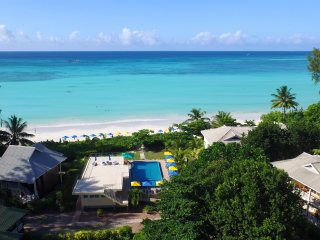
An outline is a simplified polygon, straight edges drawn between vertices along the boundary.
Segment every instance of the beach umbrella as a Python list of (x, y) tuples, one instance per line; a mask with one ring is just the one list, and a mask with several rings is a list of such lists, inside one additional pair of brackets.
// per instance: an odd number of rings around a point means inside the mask
[(83, 134), (79, 137), (87, 137), (87, 135)]
[(92, 137), (93, 137), (97, 136), (94, 134), (89, 135)]
[(172, 156), (167, 156), (165, 157), (166, 159), (171, 158), (175, 158)]
[(169, 156), (173, 154), (170, 152), (164, 152), (164, 155), (168, 155)]
[(162, 130), (158, 130), (159, 133), (162, 133), (164, 131)]
[(120, 155), (123, 156), (125, 158), (133, 158), (134, 156), (134, 154), (133, 153), (129, 153), (125, 152)]
[(179, 169), (175, 166), (169, 166), (169, 170), (177, 170)]
[(148, 181), (145, 181), (140, 184), (143, 186), (152, 186), (152, 182)]
[(167, 163), (171, 162), (175, 162), (175, 160), (173, 159), (169, 159), (168, 158)]
[(62, 138), (65, 140), (70, 137), (67, 136), (63, 136)]
[(177, 129), (173, 128), (172, 127), (172, 131), (175, 131)]
[(74, 139), (78, 137), (75, 135), (73, 135), (72, 138), (74, 138)]
[(169, 175), (179, 175), (179, 172), (175, 170), (169, 170)]
[(99, 137), (105, 136), (101, 133), (100, 132)]
[(128, 135), (130, 133), (128, 132), (124, 132), (124, 134)]
[(176, 166), (178, 165), (174, 162), (168, 162), (167, 165), (168, 167), (172, 166)]
[(132, 183), (131, 181), (131, 186), (141, 186), (140, 182), (138, 181), (133, 181)]
[(164, 132), (169, 132), (168, 129), (165, 129)]
[(116, 135), (119, 136), (121, 135), (121, 132), (116, 132)]
[(110, 132), (106, 135), (110, 136), (114, 135)]
[(156, 186), (160, 186), (164, 183), (161, 181), (157, 181), (156, 184)]

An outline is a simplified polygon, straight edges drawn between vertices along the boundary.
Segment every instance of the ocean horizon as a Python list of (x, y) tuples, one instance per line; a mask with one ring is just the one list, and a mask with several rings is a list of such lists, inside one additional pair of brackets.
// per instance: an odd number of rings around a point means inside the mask
[(210, 116), (219, 111), (226, 111), (238, 114), (245, 113), (262, 113), (270, 111), (271, 94), (276, 92), (276, 89), (284, 85), (292, 88), (291, 92), (297, 94), (297, 100), (299, 107), (305, 109), (311, 104), (319, 101), (319, 90), (311, 80), (311, 75), (306, 67), (308, 62), (305, 56), (311, 52), (303, 51), (156, 51), (121, 51), (107, 52), (96, 51), (40, 52), (20, 51), (18, 52), (0, 52), (1, 118), (5, 119), (14, 114), (24, 119), (30, 126), (45, 125), (93, 124), (107, 122), (132, 121), (148, 121), (152, 119), (180, 118), (187, 115), (192, 108), (200, 108)]

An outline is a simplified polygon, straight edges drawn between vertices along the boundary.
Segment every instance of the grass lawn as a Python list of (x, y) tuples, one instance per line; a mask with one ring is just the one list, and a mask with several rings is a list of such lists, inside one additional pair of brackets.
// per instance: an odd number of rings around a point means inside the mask
[(139, 151), (135, 151), (133, 160), (141, 160), (140, 153)]
[(146, 159), (150, 160), (163, 159), (164, 159), (165, 156), (163, 151), (156, 152), (150, 151), (146, 151), (145, 153)]

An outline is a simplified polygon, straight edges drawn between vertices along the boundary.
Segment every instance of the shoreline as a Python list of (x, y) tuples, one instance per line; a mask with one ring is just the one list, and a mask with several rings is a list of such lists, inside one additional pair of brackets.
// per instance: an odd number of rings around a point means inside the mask
[[(79, 140), (83, 140), (86, 138), (79, 138), (83, 134), (87, 135), (94, 134), (98, 135), (99, 133), (107, 134), (110, 132), (114, 134), (117, 132), (121, 132), (123, 136), (125, 132), (129, 132), (128, 137), (133, 133), (131, 132), (136, 132), (142, 129), (154, 130), (155, 133), (157, 133), (159, 129), (164, 130), (171, 126), (175, 123), (180, 123), (186, 120), (189, 116), (178, 116), (163, 118), (159, 118), (151, 119), (153, 118), (143, 119), (131, 119), (114, 121), (106, 122), (94, 122), (90, 123), (86, 122), (62, 123), (55, 125), (29, 125), (25, 132), (33, 134), (36, 136), (29, 139), (35, 142), (50, 140), (58, 141), (64, 136), (68, 136), (68, 141), (76, 141), (70, 137), (77, 134)], [(265, 113), (231, 113), (232, 117), (237, 119), (238, 122), (242, 123), (246, 120), (255, 120), (256, 124), (260, 121), (260, 116)], [(7, 130), (2, 127), (1, 130)]]

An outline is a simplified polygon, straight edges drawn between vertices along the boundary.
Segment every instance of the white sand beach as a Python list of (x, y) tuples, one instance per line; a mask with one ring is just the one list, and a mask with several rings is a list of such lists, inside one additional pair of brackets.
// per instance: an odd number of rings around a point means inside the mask
[[(173, 117), (160, 119), (139, 119), (125, 120), (101, 123), (70, 123), (55, 125), (48, 126), (42, 125), (31, 125), (27, 128), (26, 132), (31, 133), (35, 135), (31, 140), (36, 142), (50, 140), (58, 141), (64, 136), (69, 136), (68, 141), (82, 140), (86, 139), (79, 137), (83, 134), (88, 135), (94, 134), (97, 135), (101, 133), (106, 134), (110, 132), (114, 134), (117, 132), (121, 132), (123, 136), (125, 132), (129, 132), (128, 136), (129, 135), (142, 129), (154, 130), (156, 134), (160, 129), (162, 130), (166, 129), (171, 126), (175, 123), (180, 123), (187, 119), (187, 116), (177, 116)], [(257, 124), (260, 120), (260, 118), (263, 113), (231, 113), (232, 117), (236, 118), (238, 122), (242, 123), (246, 120), (254, 120)], [(70, 137), (74, 135), (78, 136), (78, 139), (73, 139)], [(215, 114), (207, 114), (208, 117)], [(2, 128), (3, 131), (7, 129)]]

